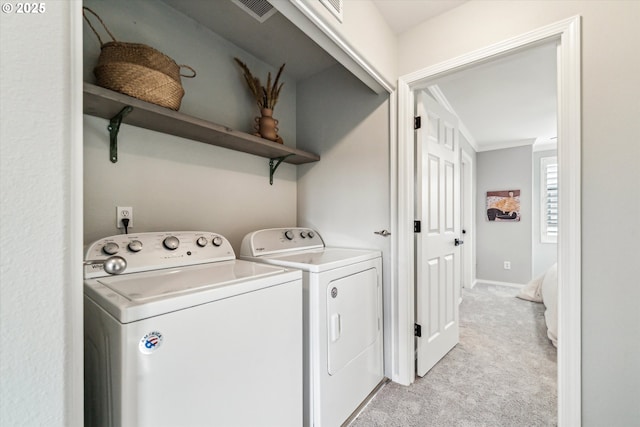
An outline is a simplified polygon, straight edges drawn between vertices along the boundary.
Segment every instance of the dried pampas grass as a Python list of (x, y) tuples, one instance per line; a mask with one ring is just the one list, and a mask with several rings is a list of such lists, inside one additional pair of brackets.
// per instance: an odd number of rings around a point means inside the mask
[(266, 86), (262, 86), (259, 78), (253, 76), (246, 64), (237, 58), (234, 58), (235, 62), (240, 66), (244, 73), (244, 77), (250, 90), (260, 109), (265, 108), (271, 109), (273, 110), (278, 101), (279, 95), (284, 83), (278, 83), (285, 65), (284, 63), (280, 68), (272, 84), (271, 73), (269, 72)]

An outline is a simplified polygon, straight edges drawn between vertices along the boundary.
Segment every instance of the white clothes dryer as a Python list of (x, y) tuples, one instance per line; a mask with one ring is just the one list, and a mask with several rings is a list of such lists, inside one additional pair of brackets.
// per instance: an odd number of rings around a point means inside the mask
[(302, 392), (302, 287), (300, 271), (235, 259), (233, 248), (223, 236), (209, 232), (159, 232), (120, 235), (99, 239), (86, 251), (84, 293), (85, 358), (85, 426), (152, 426), (299, 426), (303, 423)]
[(304, 426), (323, 427), (337, 427), (343, 424), (368, 398), (376, 387), (384, 380), (383, 367), (382, 306), (382, 264), (380, 251), (370, 250), (326, 247), (318, 231), (306, 228), (276, 228), (256, 231), (245, 236), (241, 245), (240, 258), (290, 268), (303, 270), (304, 368)]

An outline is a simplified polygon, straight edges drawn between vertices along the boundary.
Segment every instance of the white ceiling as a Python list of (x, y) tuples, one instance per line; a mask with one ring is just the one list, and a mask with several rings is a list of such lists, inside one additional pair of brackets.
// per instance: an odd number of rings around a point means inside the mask
[[(556, 98), (555, 49), (551, 45), (516, 54), (444, 77), (435, 82), (443, 93), (477, 144), (479, 150), (485, 150), (507, 141), (513, 142), (528, 139), (553, 137), (556, 133)], [(260, 23), (229, 0), (162, 0), (168, 4), (252, 55), (276, 67), (286, 62), (285, 73), (297, 80), (302, 80), (335, 64), (335, 60), (279, 13)], [(397, 35), (418, 24), (466, 3), (462, 0), (371, 0), (380, 11)]]
[(431, 84), (436, 84), (477, 144), (479, 151), (518, 145), (538, 139), (545, 140), (557, 137), (557, 94), (556, 71), (556, 46), (554, 41), (544, 45), (530, 48), (438, 79)]

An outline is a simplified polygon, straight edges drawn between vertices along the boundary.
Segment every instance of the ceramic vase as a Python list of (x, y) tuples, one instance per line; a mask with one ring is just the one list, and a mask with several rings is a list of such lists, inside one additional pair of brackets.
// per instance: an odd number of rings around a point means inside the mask
[(258, 134), (263, 138), (276, 142), (282, 143), (282, 139), (277, 135), (278, 129), (278, 121), (272, 117), (273, 113), (273, 109), (263, 108), (261, 111), (261, 116), (254, 119), (256, 123), (255, 128)]

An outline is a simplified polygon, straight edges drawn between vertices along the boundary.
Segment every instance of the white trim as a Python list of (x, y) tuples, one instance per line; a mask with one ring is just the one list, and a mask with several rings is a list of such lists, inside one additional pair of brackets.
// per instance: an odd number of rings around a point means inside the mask
[(70, 28), (69, 55), (69, 105), (70, 122), (69, 137), (70, 144), (69, 159), (70, 168), (69, 195), (69, 252), (68, 265), (70, 282), (68, 287), (67, 296), (69, 310), (66, 314), (65, 324), (69, 335), (67, 341), (69, 352), (68, 368), (70, 372), (71, 382), (68, 386), (69, 395), (67, 396), (66, 409), (67, 418), (64, 424), (79, 426), (84, 424), (84, 367), (83, 307), (83, 202), (83, 41), (82, 2), (70, 2), (69, 11)]
[[(413, 334), (414, 316), (413, 310), (414, 298), (413, 220), (414, 210), (413, 177), (414, 173), (413, 154), (413, 133), (414, 95), (407, 84), (399, 80), (397, 89), (398, 99), (398, 129), (397, 152), (398, 165), (397, 174), (397, 212), (396, 225), (391, 227), (397, 230), (396, 236), (397, 262), (396, 278), (393, 282), (392, 294), (397, 295), (396, 308), (393, 319), (396, 323), (392, 327), (394, 335), (394, 345), (398, 345), (392, 351), (394, 359), (394, 369), (391, 380), (400, 384), (408, 385), (413, 382), (415, 373), (414, 360), (414, 338)], [(410, 239), (410, 251), (406, 250)], [(409, 181), (411, 185), (405, 185)]]
[[(388, 285), (392, 291), (397, 288), (395, 281), (397, 277), (398, 265), (397, 246), (398, 248), (398, 233), (391, 226), (398, 223), (398, 202), (397, 181), (398, 159), (397, 130), (398, 132), (397, 115), (397, 94), (395, 91), (390, 94), (389, 101), (389, 113), (390, 117), (389, 126), (389, 185), (390, 207), (390, 227), (392, 231), (390, 236), (391, 240), (390, 245), (390, 259), (389, 264), (391, 271), (389, 275), (390, 281)], [(390, 328), (391, 332), (391, 337), (385, 337), (385, 354), (390, 354), (390, 360), (385, 361), (385, 376), (391, 378), (397, 370), (398, 362), (394, 350), (398, 345), (398, 336), (392, 320), (396, 318), (396, 309), (398, 305), (398, 297), (393, 291), (388, 293), (391, 297), (389, 319), (392, 323)], [(391, 346), (391, 350), (387, 353), (387, 346)]]
[(502, 286), (514, 288), (522, 288), (526, 285), (525, 284), (513, 283), (509, 282), (493, 281), (489, 280), (477, 279), (475, 284), (484, 284), (489, 285)]
[(558, 241), (558, 333), (559, 337), (558, 356), (558, 426), (581, 426), (581, 252), (581, 56), (581, 28), (580, 17), (576, 16), (564, 22), (564, 28), (561, 33), (561, 42), (558, 47), (558, 135), (560, 143), (558, 145), (560, 200), (559, 236)]
[(557, 138), (552, 139), (544, 138), (537, 138), (534, 143), (533, 148), (533, 152), (548, 151), (553, 150), (557, 150)]
[(409, 126), (412, 121), (414, 104), (413, 91), (428, 84), (435, 76), (550, 40), (559, 40), (558, 51), (558, 94), (559, 158), (562, 201), (559, 246), (559, 331), (560, 343), (558, 351), (558, 426), (581, 426), (581, 216), (581, 133), (580, 16), (570, 18), (400, 77), (398, 83), (398, 120), (399, 125), (398, 138), (398, 268), (395, 292), (398, 296), (397, 319), (398, 348), (394, 349), (399, 364), (393, 380), (402, 384), (408, 384), (414, 381), (413, 346), (414, 293), (413, 288), (414, 264), (413, 233), (409, 226), (413, 219), (413, 129)]
[[(465, 212), (462, 212), (463, 223), (466, 233), (463, 237), (465, 243), (463, 247), (465, 266), (466, 275), (469, 279), (469, 286), (473, 287), (472, 283), (474, 278), (474, 272), (473, 267), (475, 263), (475, 229), (476, 207), (475, 205), (476, 195), (473, 187), (475, 166), (472, 157), (465, 151), (460, 148), (461, 156), (461, 171), (464, 164), (465, 175), (464, 178), (465, 182), (461, 182), (461, 187), (466, 198), (462, 205), (466, 212), (467, 206), (470, 211), (469, 218), (467, 218)], [(465, 285), (467, 281), (465, 277), (462, 281)]]
[(428, 89), (436, 101), (440, 104), (446, 109), (454, 115), (455, 115), (458, 121), (458, 129), (460, 133), (461, 133), (476, 152), (480, 151), (476, 140), (464, 123), (460, 118), (444, 94), (441, 90), (438, 85), (430, 85)]
[(480, 282), (476, 279), (474, 279), (471, 285), (471, 289), (472, 289)]
[(379, 94), (385, 92), (391, 93), (394, 89), (393, 85), (372, 67), (356, 49), (349, 45), (344, 38), (331, 28), (329, 24), (302, 0), (274, 1), (269, 2), (280, 12), (345, 67), (374, 91)]

